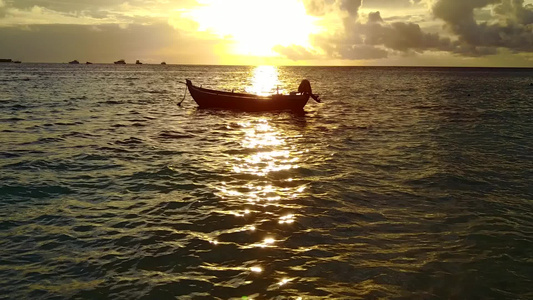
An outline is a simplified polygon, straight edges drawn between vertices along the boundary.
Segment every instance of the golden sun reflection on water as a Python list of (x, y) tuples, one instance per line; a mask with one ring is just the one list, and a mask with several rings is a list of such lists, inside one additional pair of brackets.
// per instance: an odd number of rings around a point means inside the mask
[[(299, 163), (304, 153), (287, 142), (287, 135), (283, 130), (272, 125), (267, 118), (259, 117), (251, 121), (237, 123), (243, 136), (240, 142), (244, 154), (234, 156), (226, 163), (233, 174), (256, 176), (258, 180), (249, 180), (238, 187), (229, 182), (223, 182), (217, 187), (218, 195), (224, 199), (238, 200), (243, 203), (275, 205), (283, 199), (292, 199), (305, 192), (305, 185), (290, 184), (295, 180), (284, 172), (299, 168)], [(279, 224), (288, 224), (294, 221), (284, 221)], [(288, 184), (279, 184), (283, 182)]]
[(281, 87), (281, 83), (279, 80), (278, 68), (274, 66), (256, 66), (251, 72), (251, 86), (245, 87), (245, 92), (260, 95), (269, 95), (277, 92), (278, 85), (280, 89), (278, 93), (282, 93)]
[[(256, 232), (263, 236), (261, 240), (251, 239), (247, 242), (239, 241), (239, 248), (244, 249), (279, 248), (286, 238), (279, 235), (280, 227), (289, 227), (296, 222), (300, 207), (295, 200), (305, 192), (306, 184), (298, 182), (291, 170), (298, 169), (305, 153), (297, 148), (290, 140), (295, 135), (285, 131), (284, 127), (278, 126), (266, 117), (258, 116), (247, 121), (238, 123), (240, 149), (230, 156), (226, 164), (231, 179), (220, 183), (217, 187), (217, 194), (231, 209), (219, 213), (242, 218), (248, 222), (237, 229), (241, 231)], [(228, 232), (235, 230), (231, 228)]]
[[(233, 131), (229, 138), (234, 146), (228, 153), (224, 169), (224, 180), (216, 184), (216, 194), (220, 199), (224, 208), (216, 211), (219, 214), (238, 219), (233, 227), (216, 231), (211, 237), (214, 245), (223, 245), (234, 244), (242, 251), (258, 252), (258, 259), (244, 262), (240, 267), (246, 270), (247, 274), (253, 273), (254, 280), (273, 280), (269, 288), (282, 289), (298, 278), (291, 278), (285, 270), (272, 270), (272, 258), (266, 254), (261, 260), (261, 253), (273, 253), (270, 251), (288, 251), (286, 241), (290, 238), (290, 234), (302, 213), (302, 207), (298, 200), (305, 195), (308, 182), (301, 179), (298, 170), (305, 161), (306, 149), (301, 149), (297, 141), (302, 134), (290, 125), (276, 122), (276, 118), (269, 115), (246, 115), (243, 119), (226, 126)], [(279, 83), (277, 68), (261, 66), (254, 69), (251, 80), (252, 86), (246, 91), (258, 94), (271, 94)]]
[(268, 148), (272, 148), (278, 146), (283, 149), (271, 149), (263, 151), (259, 151), (246, 157), (239, 159), (242, 163), (233, 165), (233, 171), (239, 173), (249, 173), (260, 176), (264, 176), (272, 172), (280, 171), (298, 167), (297, 163), (300, 158), (296, 155), (300, 153), (286, 149), (286, 143), (283, 137), (283, 133), (274, 129), (269, 123), (267, 119), (262, 118), (257, 120), (257, 124), (253, 125), (249, 123), (241, 123), (240, 125), (244, 127), (245, 136), (242, 142), (242, 146), (249, 149)]

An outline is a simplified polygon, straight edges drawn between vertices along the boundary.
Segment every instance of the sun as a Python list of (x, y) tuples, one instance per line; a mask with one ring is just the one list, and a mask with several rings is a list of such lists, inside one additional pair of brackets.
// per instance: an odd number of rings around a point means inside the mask
[(320, 30), (315, 24), (316, 18), (307, 15), (304, 5), (300, 0), (228, 0), (224, 1), (216, 0), (200, 0), (200, 6), (190, 12), (186, 16), (199, 24), (198, 30), (215, 34), (229, 42), (233, 43), (229, 54), (263, 57), (269, 57), (280, 56), (272, 48), (278, 45), (285, 46), (296, 45), (311, 49), (308, 36)]

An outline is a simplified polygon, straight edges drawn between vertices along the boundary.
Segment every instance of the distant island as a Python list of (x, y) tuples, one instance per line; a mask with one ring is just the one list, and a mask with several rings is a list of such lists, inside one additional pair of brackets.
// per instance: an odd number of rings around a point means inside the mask
[[(15, 60), (7, 58), (0, 58), (0, 63), (14, 63), (18, 64), (23, 63), (19, 60)], [(116, 61), (112, 62), (115, 64), (123, 65), (127, 64), (124, 58)], [(68, 61), (68, 64), (76, 65), (81, 64), (83, 63), (79, 61), (79, 60), (74, 59), (76, 60)], [(135, 60), (135, 64), (140, 65), (144, 63), (139, 60)], [(94, 63), (90, 61), (86, 61), (84, 64), (89, 65)], [(164, 60), (159, 64), (164, 65), (168, 64)]]
[(22, 61), (18, 60), (13, 61), (12, 59), (8, 59), (0, 58), (0, 63), (15, 63), (20, 64), (21, 62)]

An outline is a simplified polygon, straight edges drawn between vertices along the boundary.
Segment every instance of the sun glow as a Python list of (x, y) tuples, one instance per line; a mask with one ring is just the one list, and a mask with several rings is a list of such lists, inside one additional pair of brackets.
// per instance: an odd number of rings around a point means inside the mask
[(278, 69), (273, 66), (258, 66), (253, 69), (253, 74), (251, 82), (251, 86), (246, 87), (245, 90), (246, 92), (255, 94), (260, 95), (271, 95), (276, 88), (275, 93), (284, 91), (277, 89), (281, 83), (278, 76)]
[(199, 24), (199, 30), (213, 33), (234, 42), (233, 51), (235, 55), (243, 55), (263, 57), (269, 57), (280, 56), (272, 48), (277, 45), (285, 46), (296, 45), (311, 48), (309, 41), (309, 35), (318, 32), (318, 28), (315, 24), (315, 18), (307, 15), (304, 5), (300, 0), (273, 0), (269, 1), (249, 0), (229, 0), (225, 1), (209, 0), (202, 0), (199, 8), (189, 12), (188, 16)]

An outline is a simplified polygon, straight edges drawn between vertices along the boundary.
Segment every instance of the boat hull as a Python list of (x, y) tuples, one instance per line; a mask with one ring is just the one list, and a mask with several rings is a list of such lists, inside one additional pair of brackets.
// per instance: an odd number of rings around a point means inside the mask
[(188, 80), (187, 87), (192, 97), (200, 108), (218, 109), (244, 111), (281, 111), (285, 110), (298, 111), (302, 111), (308, 101), (310, 96), (307, 94), (283, 95), (279, 94), (268, 96), (259, 96), (250, 94), (226, 92), (202, 88), (195, 86)]

